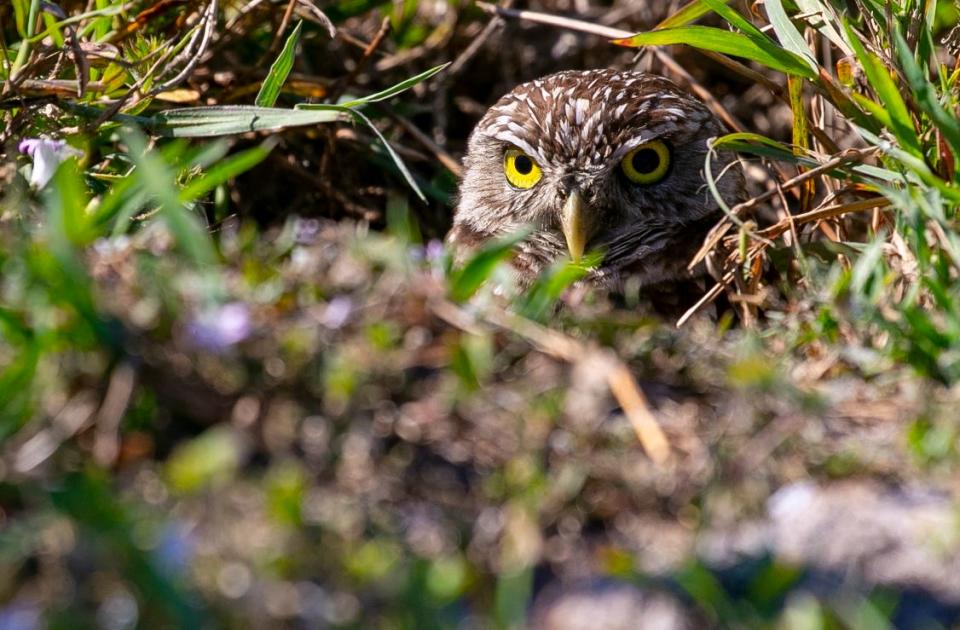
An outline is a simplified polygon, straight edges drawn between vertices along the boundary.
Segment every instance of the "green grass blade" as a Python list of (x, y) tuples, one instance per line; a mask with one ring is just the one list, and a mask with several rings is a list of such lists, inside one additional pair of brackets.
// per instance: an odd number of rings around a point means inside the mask
[(233, 177), (248, 170), (266, 158), (277, 142), (272, 137), (260, 145), (231, 156), (214, 164), (208, 171), (188, 183), (179, 193), (179, 200), (184, 203), (192, 201), (202, 196)]
[(771, 25), (783, 47), (792, 52), (807, 63), (813, 72), (817, 72), (818, 65), (812, 54), (803, 36), (795, 26), (787, 14), (780, 0), (765, 0), (764, 7)]
[(750, 38), (756, 40), (764, 40), (768, 42), (772, 45), (776, 45), (764, 33), (741, 14), (721, 0), (703, 0), (704, 3), (728, 23), (741, 31)]
[(602, 255), (598, 253), (592, 253), (578, 263), (567, 260), (560, 260), (552, 265), (540, 275), (530, 288), (519, 296), (517, 310), (521, 316), (538, 321), (543, 321), (549, 314), (553, 306), (568, 287), (587, 276), (591, 268), (599, 265), (602, 259)]
[(510, 256), (515, 246), (527, 237), (531, 230), (527, 228), (518, 232), (493, 240), (470, 259), (461, 269), (451, 272), (449, 276), (449, 296), (453, 301), (462, 302), (473, 296), (488, 279), (499, 263)]
[(326, 109), (318, 111), (238, 105), (240, 106), (220, 106), (187, 108), (168, 110), (157, 113), (151, 120), (150, 129), (157, 134), (170, 137), (210, 137), (258, 131), (274, 131), (292, 127), (332, 122), (346, 119), (342, 112)]
[(206, 231), (197, 218), (186, 210), (180, 200), (174, 182), (174, 176), (169, 167), (156, 152), (148, 151), (146, 140), (138, 130), (127, 128), (122, 134), (123, 139), (129, 148), (129, 156), (136, 166), (135, 176), (143, 188), (159, 206), (162, 216), (180, 248), (184, 251), (194, 264), (201, 267), (212, 265), (216, 259), (213, 246)]
[(303, 22), (299, 21), (291, 34), (287, 38), (282, 51), (271, 66), (267, 76), (263, 83), (255, 100), (256, 105), (262, 107), (271, 107), (275, 104), (281, 89), (292, 69), (296, 54), (296, 48), (298, 44)]
[(855, 100), (867, 109), (882, 123), (889, 128), (904, 148), (914, 155), (921, 156), (922, 152), (910, 113), (897, 85), (881, 60), (866, 50), (846, 21), (843, 24), (851, 44), (869, 82), (883, 106), (873, 103), (876, 107), (864, 102), (865, 98), (859, 98), (854, 94)]
[(817, 76), (804, 60), (770, 42), (769, 45), (762, 45), (746, 35), (712, 27), (694, 25), (641, 33), (622, 40), (616, 40), (615, 43), (632, 47), (683, 44), (712, 51), (752, 60), (774, 70), (811, 79)]
[[(682, 7), (673, 14), (666, 18), (654, 27), (654, 30), (684, 26), (693, 22), (714, 9), (702, 0), (693, 0)], [(731, 0), (723, 0), (724, 4), (728, 3)]]
[(850, 45), (837, 29), (835, 25), (841, 22), (832, 6), (819, 0), (795, 0), (801, 14), (806, 15), (805, 21), (826, 37), (847, 56), (852, 56), (854, 53)]
[(899, 31), (894, 31), (894, 48), (915, 99), (917, 103), (940, 131), (952, 150), (956, 161), (960, 166), (960, 120), (946, 111), (938, 99), (936, 89), (927, 79), (923, 71), (911, 52), (907, 43)]
[(384, 147), (393, 162), (409, 186), (422, 201), (426, 203), (426, 198), (406, 165), (376, 126), (368, 117), (358, 110), (341, 105), (320, 104), (294, 111), (321, 114), (327, 112), (352, 116), (369, 127)]
[[(432, 77), (446, 68), (450, 64), (449, 62), (434, 67), (428, 70), (403, 81), (391, 87), (379, 92), (361, 98), (337, 104), (346, 107), (355, 107), (361, 105), (385, 100), (397, 95), (426, 80)], [(311, 109), (310, 104), (297, 106), (301, 109)]]

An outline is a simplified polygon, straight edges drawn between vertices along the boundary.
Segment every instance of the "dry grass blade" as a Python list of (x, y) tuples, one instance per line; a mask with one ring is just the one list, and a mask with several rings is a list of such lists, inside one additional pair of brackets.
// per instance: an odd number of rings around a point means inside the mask
[[(633, 427), (641, 446), (654, 463), (663, 464), (669, 459), (671, 450), (668, 439), (660, 427), (635, 379), (626, 364), (611, 351), (606, 351), (591, 347), (558, 331), (544, 327), (532, 321), (498, 308), (485, 310), (480, 317), (484, 322), (525, 339), (542, 352), (556, 359), (572, 364), (587, 360), (600, 358), (595, 364), (604, 366), (605, 376), (609, 389)], [(431, 310), (444, 321), (466, 332), (477, 333), (478, 325), (476, 319), (451, 302), (443, 300), (431, 303)]]
[[(738, 217), (744, 212), (777, 195), (780, 191), (798, 186), (844, 164), (861, 160), (877, 152), (875, 147), (865, 149), (849, 149), (816, 167), (810, 169), (782, 183), (778, 188), (772, 189), (734, 206), (729, 210), (732, 215)], [(734, 223), (728, 217), (724, 217), (710, 232), (701, 247), (688, 264), (688, 269), (692, 269), (706, 258), (732, 227)]]
[(758, 232), (759, 235), (769, 238), (776, 238), (790, 229), (792, 224), (803, 224), (811, 222), (889, 206), (891, 202), (885, 197), (872, 197), (871, 198), (845, 204), (831, 205), (815, 209), (805, 213), (792, 216), (766, 228)]

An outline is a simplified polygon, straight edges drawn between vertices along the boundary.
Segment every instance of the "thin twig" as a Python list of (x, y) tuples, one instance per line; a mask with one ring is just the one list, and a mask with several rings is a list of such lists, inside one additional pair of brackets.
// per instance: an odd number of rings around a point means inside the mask
[(418, 128), (411, 122), (388, 108), (384, 107), (384, 111), (418, 142), (434, 155), (439, 162), (459, 179), (463, 174), (463, 169), (459, 161), (436, 143), (426, 134)]
[(268, 48), (264, 53), (260, 60), (260, 64), (265, 64), (273, 57), (288, 26), (298, 0), (289, 0), (281, 20), (280, 24), (275, 33)]
[[(449, 78), (459, 75), (465, 67), (482, 48), (490, 37), (503, 26), (504, 20), (498, 15), (494, 15), (494, 17), (485, 25), (483, 29), (471, 42), (468, 46), (454, 61), (444, 72), (445, 76)], [(510, 9), (514, 0), (505, 0), (499, 4), (501, 9)], [(482, 5), (486, 3), (478, 3), (478, 5)]]
[(390, 19), (386, 16), (382, 21), (380, 26), (376, 34), (363, 50), (361, 56), (351, 71), (334, 85), (326, 99), (329, 103), (336, 103), (346, 88), (366, 66), (370, 58), (378, 48), (390, 30)]
[[(848, 162), (860, 160), (879, 150), (875, 147), (865, 149), (849, 149), (825, 162), (805, 172), (782, 183), (779, 188), (786, 189), (794, 187)], [(732, 225), (730, 218), (724, 217), (709, 233), (704, 243), (688, 264), (688, 269), (692, 269), (703, 260), (706, 256), (726, 234)], [(734, 206), (730, 210), (730, 214), (740, 217), (743, 212), (752, 208), (778, 194), (778, 188), (773, 188)]]

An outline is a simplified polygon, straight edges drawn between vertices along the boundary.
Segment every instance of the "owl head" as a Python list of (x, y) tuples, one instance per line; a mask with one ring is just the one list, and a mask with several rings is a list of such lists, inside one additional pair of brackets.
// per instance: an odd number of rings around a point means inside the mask
[[(518, 86), (489, 109), (470, 135), (459, 199), (450, 240), (456, 249), (472, 249), (487, 239), (532, 226), (535, 231), (520, 247), (514, 263), (523, 276), (532, 276), (554, 261), (568, 256), (577, 261), (586, 251), (599, 250), (603, 261), (593, 272), (593, 280), (614, 285), (633, 274), (645, 285), (686, 275), (685, 253), (697, 250), (705, 230), (721, 211), (702, 178), (708, 139), (724, 133), (721, 124), (702, 103), (665, 78), (637, 72), (596, 70), (561, 72)], [(743, 175), (733, 155), (720, 152), (710, 165), (721, 195), (731, 204), (743, 196)]]

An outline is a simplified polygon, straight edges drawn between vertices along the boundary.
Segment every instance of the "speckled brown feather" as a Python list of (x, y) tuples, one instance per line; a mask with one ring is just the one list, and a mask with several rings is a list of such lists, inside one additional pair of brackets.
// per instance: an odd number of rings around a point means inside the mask
[[(665, 78), (631, 71), (593, 70), (561, 72), (518, 86), (490, 108), (471, 134), (458, 206), (449, 240), (461, 253), (476, 248), (490, 238), (533, 224), (535, 231), (521, 246), (514, 264), (522, 281), (528, 281), (553, 261), (566, 255), (558, 215), (571, 188), (579, 190), (601, 228), (589, 246), (606, 251), (603, 263), (592, 275), (593, 281), (614, 287), (621, 286), (627, 276), (637, 276), (644, 285), (687, 276), (686, 253), (696, 248), (720, 208), (705, 186), (702, 175), (708, 138), (724, 133), (719, 122), (702, 103)], [(629, 183), (619, 170), (620, 160), (632, 149), (655, 138), (671, 146), (671, 170), (660, 183), (644, 186)], [(502, 166), (504, 150), (518, 148), (533, 158), (542, 168), (544, 178), (529, 190), (514, 189), (505, 179)], [(711, 165), (722, 195), (731, 205), (743, 196), (743, 175), (738, 165), (726, 169), (735, 157), (721, 152)]]

